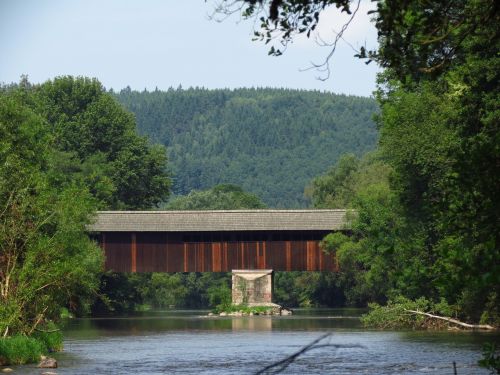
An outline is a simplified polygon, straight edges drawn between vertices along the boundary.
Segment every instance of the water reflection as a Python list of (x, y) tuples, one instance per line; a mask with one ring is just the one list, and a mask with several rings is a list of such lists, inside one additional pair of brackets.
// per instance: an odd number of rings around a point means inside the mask
[(273, 321), (271, 317), (250, 317), (246, 318), (232, 319), (231, 324), (232, 322), (232, 331), (271, 331), (273, 327)]
[[(299, 350), (325, 332), (333, 332), (328, 342), (341, 348), (324, 347), (302, 356), (285, 372), (295, 374), (323, 374), (327, 373), (344, 374), (392, 374), (396, 373), (413, 374), (429, 373), (434, 374), (452, 373), (452, 361), (457, 362), (458, 374), (488, 374), (477, 366), (482, 344), (487, 341), (500, 341), (499, 334), (452, 332), (414, 332), (365, 330), (360, 326), (359, 316), (363, 311), (348, 309), (330, 309), (325, 310), (298, 310), (290, 317), (255, 316), (251, 317), (207, 317), (208, 311), (173, 311), (149, 312), (138, 316), (69, 320), (64, 328), (65, 340), (65, 352), (54, 354), (59, 361), (58, 374), (163, 374), (167, 373), (240, 374), (252, 374), (269, 364), (278, 361)], [(33, 366), (21, 366), (15, 368), (16, 373), (37, 375), (41, 372)]]
[(327, 310), (296, 310), (293, 315), (285, 317), (255, 316), (229, 317), (208, 316), (208, 311), (158, 311), (141, 314), (137, 316), (84, 319), (76, 319), (67, 321), (64, 329), (66, 337), (95, 338), (100, 336), (129, 335), (147, 335), (155, 333), (174, 331), (257, 331), (290, 330), (319, 331), (337, 329), (361, 329), (361, 324), (359, 320), (360, 310), (344, 309), (329, 309)]

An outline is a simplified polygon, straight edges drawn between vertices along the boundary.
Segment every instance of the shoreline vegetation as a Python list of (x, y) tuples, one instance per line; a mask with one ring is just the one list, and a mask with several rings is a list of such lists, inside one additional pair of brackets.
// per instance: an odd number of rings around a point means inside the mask
[(484, 323), (472, 323), (464, 322), (452, 316), (454, 309), (443, 301), (438, 304), (433, 303), (424, 298), (420, 298), (414, 301), (400, 297), (394, 301), (390, 301), (385, 305), (381, 305), (374, 303), (369, 304), (370, 311), (362, 316), (361, 320), (364, 326), (369, 328), (390, 329), (437, 330), (451, 329), (468, 331), (473, 330), (494, 331), (498, 331), (499, 327)]
[(227, 316), (260, 316), (258, 315), (287, 316), (292, 315), (292, 310), (277, 304), (271, 303), (270, 304), (260, 305), (249, 305), (243, 304), (237, 305), (233, 304), (227, 305), (219, 305), (207, 316), (217, 316), (217, 315), (222, 317)]
[(58, 330), (56, 330), (52, 324), (50, 332), (46, 332), (36, 331), (33, 335), (29, 336), (19, 334), (0, 338), (0, 366), (15, 365), (20, 365), (24, 364), (35, 363), (43, 359), (43, 356), (53, 352), (63, 351), (63, 334)]

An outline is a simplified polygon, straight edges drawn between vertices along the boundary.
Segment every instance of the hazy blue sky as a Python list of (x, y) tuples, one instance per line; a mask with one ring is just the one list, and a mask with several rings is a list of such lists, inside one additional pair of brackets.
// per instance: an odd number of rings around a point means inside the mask
[[(282, 57), (267, 56), (268, 47), (258, 42), (252, 42), (253, 23), (234, 16), (220, 23), (207, 19), (215, 7), (212, 1), (192, 0), (0, 0), (0, 82), (8, 83), (19, 80), (20, 75), (27, 74), (32, 82), (41, 82), (59, 75), (80, 75), (96, 77), (108, 88), (118, 90), (128, 85), (138, 90), (158, 88), (200, 86), (211, 88), (260, 87), (283, 87), (324, 90), (340, 93), (368, 96), (374, 90), (376, 68), (374, 64), (367, 65), (353, 57), (354, 53), (346, 43), (340, 43), (332, 62), (333, 75), (326, 83), (314, 78), (320, 73), (315, 71), (299, 72), (314, 62), (320, 62), (329, 51), (318, 46), (313, 39), (298, 38)], [(366, 44), (368, 48), (376, 46), (376, 32), (365, 13), (370, 4), (367, 0), (345, 36), (350, 43), (357, 47)], [(346, 17), (339, 18), (337, 10), (331, 9), (322, 15), (318, 34), (325, 39), (333, 39), (332, 28), (338, 30)]]

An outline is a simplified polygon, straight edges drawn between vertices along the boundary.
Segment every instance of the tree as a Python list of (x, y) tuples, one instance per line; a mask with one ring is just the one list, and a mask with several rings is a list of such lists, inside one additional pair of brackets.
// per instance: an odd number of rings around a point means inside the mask
[(165, 208), (171, 210), (223, 210), (246, 209), (261, 209), (266, 207), (256, 195), (245, 192), (238, 186), (230, 184), (223, 184), (212, 187), (212, 189), (204, 191), (193, 191), (186, 196), (176, 197), (172, 201), (168, 202)]
[[(404, 215), (411, 226), (420, 230), (422, 235), (421, 259), (425, 260), (421, 269), (432, 281), (428, 292), (444, 297), (449, 303), (458, 304), (465, 318), (478, 321), (484, 311), (488, 315), (488, 300), (498, 299), (499, 271), (497, 261), (500, 257), (498, 212), (500, 193), (497, 184), (490, 185), (500, 171), (498, 165), (500, 158), (498, 147), (498, 123), (491, 120), (495, 114), (484, 101), (489, 97), (499, 97), (498, 90), (485, 90), (471, 95), (469, 88), (460, 94), (452, 85), (445, 87), (435, 83), (420, 84), (419, 90), (407, 92), (401, 89), (393, 90), (382, 107), (381, 121), (383, 121), (381, 147), (394, 169), (392, 185), (400, 200)], [(482, 109), (476, 113), (469, 112), (469, 105)], [(475, 78), (487, 78), (480, 75)]]
[(388, 177), (391, 169), (378, 150), (364, 155), (361, 159), (357, 158), (354, 154), (345, 154), (340, 157), (336, 164), (329, 169), (325, 174), (314, 178), (309, 186), (305, 190), (305, 194), (311, 197), (314, 208), (352, 208), (358, 193), (370, 186), (375, 185), (388, 183)]
[[(2, 333), (32, 333), (39, 325), (57, 317), (63, 305), (84, 313), (94, 298), (98, 284), (97, 274), (102, 271), (102, 252), (88, 237), (85, 228), (97, 208), (149, 208), (168, 197), (170, 182), (166, 169), (166, 156), (164, 147), (150, 145), (146, 138), (136, 136), (134, 119), (106, 92), (98, 81), (84, 78), (61, 77), (40, 85), (31, 85), (24, 77), (18, 85), (2, 86), (2, 168), (1, 173), (2, 219), (0, 269), (2, 292), (1, 327)], [(110, 296), (104, 300), (117, 309), (123, 307)], [(104, 277), (102, 281), (105, 285), (109, 280)]]
[[(425, 2), (418, 0), (405, 1), (392, 0), (388, 1), (377, 1), (377, 9), (371, 12), (378, 32), (379, 50), (371, 50), (361, 47), (355, 56), (366, 59), (368, 63), (373, 60), (381, 66), (392, 71), (400, 81), (410, 85), (423, 79), (434, 78), (447, 71), (464, 63), (471, 51), (493, 57), (496, 52), (499, 35), (498, 25), (500, 18), (498, 3), (494, 0), (481, 0)], [(322, 12), (327, 8), (334, 6), (342, 12), (351, 15), (348, 21), (337, 33), (324, 62), (315, 66), (326, 71), (325, 80), (329, 75), (329, 60), (333, 56), (337, 44), (359, 9), (360, 1), (338, 0), (251, 0), (230, 1), (225, 0), (215, 9), (215, 13), (225, 17), (233, 13), (240, 13), (245, 18), (255, 18), (259, 27), (254, 33), (255, 39), (271, 44), (269, 55), (280, 56), (292, 40), (300, 33), (310, 37), (318, 25)], [(478, 41), (482, 44), (482, 49), (477, 49)]]
[(99, 81), (87, 78), (66, 76), (24, 89), (26, 101), (34, 110), (47, 120), (54, 138), (54, 147), (57, 152), (51, 156), (52, 169), (58, 184), (71, 184), (78, 181), (89, 189), (98, 200), (100, 209), (143, 209), (150, 208), (167, 199), (170, 187), (170, 179), (167, 172), (166, 148), (158, 145), (151, 145), (147, 139), (137, 135), (134, 116), (122, 108), (111, 95), (106, 92)]
[(359, 162), (355, 155), (351, 154), (346, 154), (341, 157), (335, 166), (328, 171), (326, 175), (315, 178), (310, 186), (306, 191), (311, 194), (314, 207), (319, 208), (346, 208), (352, 199), (354, 185), (353, 184), (352, 177), (359, 167)]
[[(379, 1), (373, 15), (378, 34), (379, 48), (375, 51), (359, 50), (356, 56), (375, 61), (386, 70), (380, 75), (377, 97), (382, 109), (377, 122), (381, 131), (380, 153), (390, 168), (389, 184), (370, 187), (365, 191), (353, 191), (350, 172), (340, 181), (333, 173), (315, 180), (317, 201), (330, 199), (329, 204), (345, 203), (347, 195), (358, 212), (351, 239), (327, 238), (324, 245), (337, 251), (340, 262), (359, 271), (364, 277), (355, 284), (368, 288), (369, 299), (384, 298), (399, 293), (411, 298), (426, 296), (436, 303), (441, 296), (449, 303), (457, 305), (463, 317), (470, 320), (498, 319), (498, 312), (490, 306), (498, 305), (499, 291), (500, 226), (497, 217), (500, 207), (500, 186), (497, 182), (500, 174), (499, 124), (500, 80), (499, 35), (500, 8), (497, 2), (490, 0), (428, 2), (412, 1)], [(245, 17), (252, 17), (269, 8), (269, 13), (263, 15), (256, 37), (268, 43), (276, 40), (284, 47), (298, 34), (305, 33), (308, 37), (316, 26), (323, 10), (334, 5), (342, 11), (355, 15), (360, 2), (333, 0), (272, 0), (236, 2)], [(280, 55), (283, 49), (271, 46), (271, 54)], [(332, 46), (332, 53), (343, 31), (343, 27)]]
[(88, 237), (85, 230), (96, 202), (85, 189), (72, 184), (61, 186), (51, 185), (47, 174), (53, 138), (45, 121), (25, 105), (17, 93), (0, 93), (0, 334), (4, 336), (16, 334), (31, 334), (50, 320), (58, 317), (61, 308), (71, 301), (77, 303), (94, 292), (98, 284), (96, 275), (101, 270), (103, 258), (100, 249)]

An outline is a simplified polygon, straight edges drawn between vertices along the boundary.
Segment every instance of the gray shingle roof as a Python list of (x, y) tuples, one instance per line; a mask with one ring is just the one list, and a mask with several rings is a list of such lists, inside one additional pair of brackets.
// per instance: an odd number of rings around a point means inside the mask
[(93, 232), (117, 232), (124, 231), (143, 232), (147, 231), (182, 232), (211, 231), (250, 231), (273, 230), (339, 230), (347, 228), (346, 210), (337, 209), (335, 210), (246, 210), (216, 211), (101, 211), (97, 213), (96, 221), (88, 229)]

